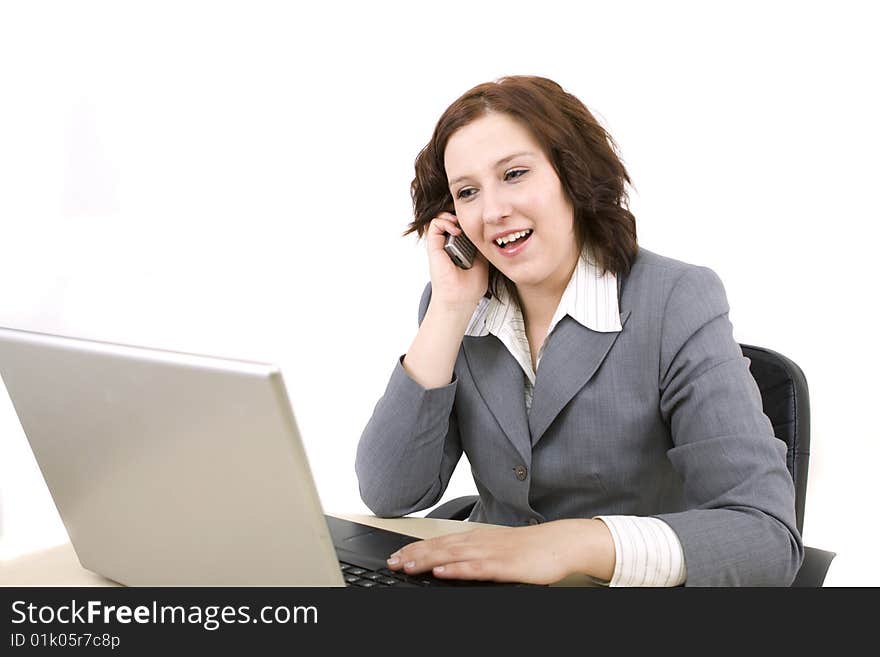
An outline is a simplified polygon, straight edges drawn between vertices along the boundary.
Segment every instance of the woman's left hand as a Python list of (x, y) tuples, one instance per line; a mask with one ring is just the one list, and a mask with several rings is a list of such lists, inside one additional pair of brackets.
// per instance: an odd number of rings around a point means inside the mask
[(540, 584), (552, 584), (574, 573), (581, 573), (610, 581), (614, 566), (614, 546), (610, 533), (604, 523), (597, 519), (566, 519), (539, 525), (513, 528), (501, 527), (481, 528), (411, 543), (393, 554), (388, 561), (388, 568), (411, 574), (430, 572), (437, 578), (486, 580)]

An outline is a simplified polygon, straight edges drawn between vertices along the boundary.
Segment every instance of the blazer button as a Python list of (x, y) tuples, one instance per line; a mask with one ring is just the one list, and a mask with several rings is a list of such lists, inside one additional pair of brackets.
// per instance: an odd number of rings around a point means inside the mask
[(519, 465), (514, 468), (516, 478), (520, 481), (524, 481), (527, 477), (528, 472), (526, 466)]
[(540, 521), (538, 519), (534, 518), (529, 518), (528, 520), (528, 524), (533, 526), (539, 524)]

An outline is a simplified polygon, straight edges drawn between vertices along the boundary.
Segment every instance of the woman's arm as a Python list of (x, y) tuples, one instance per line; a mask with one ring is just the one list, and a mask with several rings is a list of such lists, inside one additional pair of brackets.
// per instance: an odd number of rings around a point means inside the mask
[[(430, 507), (441, 498), (462, 452), (453, 405), (457, 383), (453, 378), (454, 363), (467, 323), (460, 315), (442, 313), (443, 308), (431, 310), (431, 286), (427, 285), (423, 293), (419, 310), (420, 327), (409, 353), (396, 364), (384, 394), (377, 404), (358, 444), (355, 466), (362, 500), (379, 517), (398, 517)], [(461, 335), (457, 335), (459, 325), (463, 322)]]
[(407, 373), (418, 383), (425, 388), (430, 389), (448, 385), (451, 381), (455, 362), (465, 331), (478, 304), (472, 303), (446, 306), (439, 303), (430, 303), (422, 321), (419, 330), (404, 359), (402, 364)]
[(803, 547), (795, 522), (794, 486), (786, 465), (786, 445), (775, 437), (769, 421), (763, 413), (760, 394), (739, 346), (733, 337), (724, 287), (716, 274), (707, 268), (691, 267), (685, 270), (669, 295), (662, 324), (660, 371), (660, 410), (670, 429), (674, 445), (667, 456), (684, 481), (684, 512), (656, 515), (673, 529), (681, 541), (687, 569), (687, 585), (703, 586), (720, 585), (790, 585), (803, 559)]
[(429, 507), (440, 499), (462, 452), (453, 405), (456, 387), (453, 372), (467, 324), (488, 286), (488, 262), (478, 253), (470, 269), (464, 270), (456, 267), (444, 249), (446, 234), (462, 235), (454, 214), (443, 212), (431, 221), (425, 233), (431, 283), (425, 288), (419, 310), (419, 330), (405, 357), (396, 365), (390, 381), (362, 435), (357, 449), (356, 468), (362, 499), (373, 512), (381, 516), (400, 516)]
[(389, 557), (388, 568), (414, 574), (430, 571), (438, 578), (469, 579), (549, 584), (559, 581), (573, 574), (584, 574), (603, 581), (611, 580), (615, 563), (614, 545), (609, 531), (604, 523), (597, 519), (565, 519), (534, 526), (510, 528), (482, 528), (462, 533), (457, 533), (411, 543)]

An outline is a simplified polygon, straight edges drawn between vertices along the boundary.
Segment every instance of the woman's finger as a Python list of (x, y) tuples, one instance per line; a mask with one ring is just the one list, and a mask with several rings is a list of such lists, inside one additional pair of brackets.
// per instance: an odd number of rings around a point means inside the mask
[(442, 212), (436, 217), (450, 221), (453, 223), (457, 224), (458, 222), (457, 216), (453, 213), (449, 212)]
[(421, 541), (407, 545), (389, 558), (388, 564), (391, 569), (398, 569), (403, 568), (405, 572), (412, 573), (424, 572), (437, 566), (455, 562), (484, 558), (488, 555), (489, 545), (479, 541), (474, 541), (472, 536), (473, 532), (468, 532), (464, 534), (454, 534)]
[(436, 578), (469, 580), (500, 580), (499, 570), (493, 561), (486, 559), (475, 559), (464, 561), (454, 562), (437, 566), (432, 569), (432, 573)]
[(437, 567), (453, 563), (476, 561), (481, 561), (487, 556), (486, 551), (477, 546), (455, 545), (448, 548), (440, 549), (420, 554), (400, 557), (404, 572), (411, 574), (416, 574), (430, 571)]
[(446, 219), (434, 218), (429, 225), (431, 233), (438, 234), (444, 233), (459, 234), (463, 231), (454, 223)]

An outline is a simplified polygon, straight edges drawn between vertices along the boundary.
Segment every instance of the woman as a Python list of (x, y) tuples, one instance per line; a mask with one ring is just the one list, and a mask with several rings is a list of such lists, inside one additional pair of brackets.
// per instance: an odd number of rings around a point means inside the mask
[[(438, 503), (463, 450), (467, 454), (480, 497), (470, 520), (509, 526), (478, 530), (410, 544), (389, 558), (389, 568), (439, 577), (551, 583), (578, 572), (614, 585), (790, 585), (801, 563), (804, 550), (795, 524), (794, 487), (785, 463), (785, 445), (775, 437), (739, 346), (734, 342), (723, 285), (711, 270), (668, 259), (637, 247), (634, 216), (626, 209), (627, 172), (615, 153), (613, 142), (583, 104), (550, 79), (511, 77), (477, 86), (455, 101), (440, 118), (430, 142), (418, 156), (412, 189), (415, 217), (408, 231), (426, 237), (431, 281), (422, 296), (417, 337), (400, 361), (361, 438), (355, 463), (363, 500), (379, 516), (402, 516)], [(443, 249), (446, 234), (465, 234), (479, 251), (470, 270), (457, 268)]]

